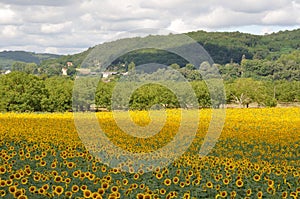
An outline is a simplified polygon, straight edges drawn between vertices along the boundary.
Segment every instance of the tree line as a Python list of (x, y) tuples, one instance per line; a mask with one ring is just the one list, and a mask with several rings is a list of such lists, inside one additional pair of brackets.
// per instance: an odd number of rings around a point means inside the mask
[[(147, 110), (151, 108), (189, 108), (189, 97), (183, 93), (179, 95), (184, 99), (178, 99), (178, 96), (166, 86), (158, 83), (151, 83), (145, 84), (132, 91), (128, 100), (121, 96), (126, 94), (129, 84), (125, 82), (118, 87), (119, 91), (115, 90), (119, 82), (115, 81), (107, 82), (97, 81), (97, 78), (80, 78), (79, 83), (80, 87), (74, 90), (74, 81), (71, 77), (58, 76), (50, 77), (33, 75), (23, 72), (16, 71), (9, 74), (0, 76), (0, 112), (62, 112), (75, 110), (76, 111), (87, 111), (92, 110), (92, 106), (96, 107), (99, 109), (111, 110), (112, 108), (121, 109), (125, 107), (114, 107), (112, 100), (113, 98), (117, 105), (128, 104), (128, 109), (137, 110)], [(238, 104), (242, 107), (247, 107), (251, 103), (256, 103), (262, 106), (266, 106), (270, 107), (275, 106), (279, 102), (300, 102), (300, 82), (291, 80), (289, 81), (285, 80), (265, 81), (248, 78), (240, 78), (235, 80), (225, 81), (226, 103), (234, 103)], [(189, 82), (193, 90), (200, 108), (204, 108), (220, 106), (223, 102), (218, 102), (212, 101), (211, 92), (208, 88), (205, 81), (198, 80)], [(171, 82), (179, 91), (182, 86), (181, 82)], [(72, 104), (77, 105), (73, 108)]]

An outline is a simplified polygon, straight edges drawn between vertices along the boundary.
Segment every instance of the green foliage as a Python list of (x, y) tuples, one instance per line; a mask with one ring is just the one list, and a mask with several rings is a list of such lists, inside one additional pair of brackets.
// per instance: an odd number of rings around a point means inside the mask
[(41, 104), (41, 99), (46, 98), (47, 94), (47, 90), (46, 90), (42, 80), (35, 76), (28, 74), (20, 72), (13, 72), (5, 76), (1, 76), (0, 81), (0, 96), (1, 100), (0, 105), (0, 111), (13, 111), (17, 112), (34, 111), (43, 111), (42, 102)]
[(53, 77), (45, 79), (44, 83), (46, 88), (48, 92), (48, 94), (47, 98), (42, 99), (42, 102), (43, 110), (49, 112), (63, 112), (68, 110), (72, 110), (72, 100), (73, 82), (70, 78), (64, 77)]
[(59, 55), (44, 53), (37, 53), (21, 51), (2, 51), (4, 52), (0, 52), (0, 69), (1, 67), (6, 68), (10, 68), (14, 62), (20, 62), (31, 63), (40, 64), (43, 60), (54, 59), (61, 57)]
[[(277, 81), (266, 81), (256, 80), (249, 78), (241, 78), (234, 80), (224, 82), (217, 79), (208, 79), (205, 81), (193, 81), (187, 84), (191, 85), (193, 92), (189, 92), (185, 82), (180, 79), (174, 70), (167, 70), (162, 69), (152, 74), (145, 74), (138, 77), (133, 77), (135, 81), (124, 81), (102, 82), (96, 77), (79, 77), (74, 86), (74, 80), (68, 77), (59, 76), (42, 78), (23, 72), (16, 71), (9, 74), (0, 76), (0, 111), (14, 111), (18, 112), (33, 111), (60, 112), (68, 111), (72, 110), (72, 104), (75, 111), (90, 111), (93, 104), (102, 109), (123, 109), (144, 110), (164, 108), (185, 108), (196, 107), (193, 103), (193, 96), (194, 94), (200, 108), (219, 107), (225, 103), (224, 95), (222, 87), (225, 83), (226, 99), (226, 103), (236, 103), (243, 107), (248, 107), (250, 103), (256, 103), (262, 106), (267, 106), (271, 107), (276, 106), (278, 102), (300, 102), (300, 82), (283, 80)], [(163, 77), (166, 79), (161, 84), (158, 80)], [(145, 84), (139, 85), (142, 80)]]
[(12, 71), (19, 71), (24, 72), (28, 74), (38, 74), (39, 72), (39, 68), (37, 64), (36, 63), (32, 63), (18, 62), (14, 62), (12, 65)]
[[(211, 32), (199, 31), (186, 33), (186, 35), (190, 37), (203, 46), (206, 51), (210, 54), (215, 63), (223, 65), (235, 63), (241, 64), (242, 58), (249, 59), (257, 59), (261, 60), (265, 59), (271, 61), (279, 59), (281, 55), (290, 53), (295, 50), (299, 49), (300, 45), (300, 29), (296, 30), (288, 31), (261, 36), (237, 32)], [(114, 57), (114, 54), (108, 46), (128, 45), (128, 43), (146, 43), (154, 38), (158, 41), (164, 37), (171, 37), (174, 35), (170, 35), (166, 36), (150, 36), (143, 38), (138, 37), (127, 39), (122, 39), (115, 41), (102, 44), (89, 49), (86, 51), (73, 55), (62, 56), (58, 59), (54, 60), (46, 60), (40, 65), (44, 68), (55, 62), (64, 65), (69, 61), (73, 63), (76, 68), (81, 66), (82, 62), (93, 49), (98, 49), (104, 51), (108, 54), (112, 54), (112, 58), (111, 63), (95, 63), (95, 60), (86, 61), (91, 65), (99, 65), (108, 66), (108, 70), (124, 70), (124, 63), (127, 67), (130, 62), (134, 62), (136, 66), (148, 63), (155, 63), (169, 65), (176, 63), (181, 67), (184, 67), (188, 62), (183, 58), (171, 52), (158, 49), (144, 49), (136, 50)], [(262, 75), (267, 76), (268, 71), (264, 71), (265, 69), (261, 70)], [(101, 62), (101, 55), (99, 55), (99, 62)]]
[(98, 83), (99, 79), (96, 77), (89, 77), (82, 76), (78, 78), (74, 84), (73, 91), (73, 108), (77, 111), (90, 111), (91, 107), (91, 105), (95, 104), (95, 96), (96, 90)]
[(100, 108), (105, 108), (109, 110), (111, 110), (111, 102), (113, 89), (115, 85), (115, 83), (113, 82), (107, 83), (103, 83), (105, 82), (100, 81), (97, 87), (97, 88), (95, 96), (95, 101), (96, 105)]

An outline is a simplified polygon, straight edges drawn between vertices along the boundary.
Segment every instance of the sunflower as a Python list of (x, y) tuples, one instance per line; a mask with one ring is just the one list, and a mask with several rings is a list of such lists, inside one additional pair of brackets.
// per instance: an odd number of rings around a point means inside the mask
[(209, 188), (213, 188), (213, 183), (210, 181), (209, 180), (206, 184), (206, 187)]
[(72, 180), (70, 179), (72, 178), (67, 178), (63, 181), (67, 184), (70, 184)]
[(32, 185), (32, 186), (29, 187), (29, 191), (32, 193), (34, 193), (36, 191), (36, 187)]
[(105, 189), (101, 188), (98, 188), (97, 193), (100, 193), (98, 194), (103, 195), (105, 193)]
[(199, 179), (195, 179), (192, 184), (194, 185), (192, 186), (199, 185), (201, 181)]
[(185, 183), (184, 182), (180, 182), (179, 184), (181, 188), (185, 187)]
[(52, 163), (51, 162), (51, 167), (52, 169), (56, 168), (57, 164), (56, 162)]
[(281, 196), (283, 197), (281, 198), (287, 198), (288, 196), (288, 195), (287, 191), (283, 191), (285, 192), (282, 192)]
[(40, 164), (42, 167), (46, 166), (47, 162), (43, 160), (42, 161), (41, 159)]
[(162, 187), (159, 191), (160, 194), (162, 195), (166, 194), (166, 190), (163, 188)]
[(228, 178), (224, 178), (223, 180), (223, 184), (226, 185), (228, 185), (230, 181)]
[[(6, 180), (6, 186), (11, 186), (13, 184), (13, 180), (9, 179), (10, 180)], [(19, 184), (14, 184), (17, 186)], [(14, 182), (17, 183), (19, 182)]]
[(138, 188), (138, 184), (134, 183), (131, 185), (132, 189), (137, 189)]
[(135, 173), (133, 179), (134, 177), (134, 181), (135, 180), (139, 179), (139, 174), (137, 173)]
[(73, 177), (77, 178), (79, 176), (79, 172), (78, 171), (74, 171), (73, 173)]
[(231, 194), (230, 194), (232, 198), (235, 198), (237, 194), (236, 191), (232, 191)]
[(4, 197), (6, 195), (6, 191), (4, 190), (0, 190), (0, 196)]
[(140, 193), (138, 193), (136, 197), (138, 199), (144, 199), (144, 194)]
[(298, 199), (297, 195), (299, 195), (295, 192), (291, 192), (290, 195), (292, 197), (295, 199)]
[(73, 190), (71, 191), (75, 193), (79, 191), (79, 186), (77, 185), (73, 185), (71, 190)]
[(151, 199), (151, 195), (147, 193), (144, 195), (144, 199)]
[(45, 189), (41, 188), (40, 189), (39, 187), (38, 192), (40, 195), (44, 195), (46, 191)]
[(221, 190), (220, 195), (222, 198), (226, 198), (228, 194), (227, 195), (227, 191), (222, 191)]
[(242, 180), (240, 179), (236, 181), (236, 186), (239, 188), (243, 187), (244, 184)]
[(113, 171), (114, 174), (118, 174), (119, 173), (119, 169), (118, 168), (114, 168)]
[(0, 180), (0, 187), (2, 187), (6, 186), (6, 181), (4, 180)]
[(262, 198), (263, 194), (262, 190), (261, 192), (260, 190), (258, 193), (257, 191), (257, 196), (258, 198)]
[(27, 199), (29, 198), (25, 195), (21, 195), (16, 198), (18, 199)]
[(122, 181), (124, 185), (127, 185), (128, 183), (128, 179), (123, 179)]
[(111, 181), (112, 179), (112, 177), (110, 175), (106, 175), (108, 176), (105, 176), (105, 178), (107, 181)]
[(84, 198), (90, 198), (92, 194), (92, 192), (90, 190), (86, 189), (84, 191), (83, 189), (83, 194)]
[(60, 195), (64, 192), (64, 188), (61, 186), (56, 186), (54, 190), (54, 193), (58, 195)]
[(10, 186), (9, 189), (9, 193), (13, 194), (14, 193), (15, 193), (17, 189), (16, 186)]
[(111, 189), (112, 192), (118, 192), (118, 187), (116, 186), (112, 186)]
[(253, 193), (252, 192), (251, 188), (250, 188), (246, 190), (246, 195), (249, 196)]
[(140, 189), (144, 189), (145, 188), (145, 184), (140, 184), (139, 188), (140, 186)]
[(190, 199), (190, 193), (184, 193), (183, 198), (184, 199)]
[(21, 183), (22, 184), (27, 184), (28, 180), (27, 178), (22, 178)]
[(60, 176), (55, 176), (54, 179), (55, 182), (58, 183), (63, 181), (62, 177)]
[(17, 189), (14, 193), (14, 197), (17, 198), (22, 195), (23, 195), (22, 191), (19, 189), (18, 191)]
[(83, 185), (85, 184), (81, 185), (80, 190), (83, 191), (88, 189), (87, 185)]
[(173, 178), (173, 183), (176, 184), (180, 181), (178, 177), (176, 176), (174, 177)]
[(274, 193), (274, 189), (272, 187), (268, 187), (267, 189), (267, 193), (272, 194)]
[(103, 182), (102, 184), (102, 188), (107, 189), (109, 186), (110, 185), (106, 182)]
[(6, 168), (4, 166), (0, 166), (0, 173), (1, 175), (6, 173)]
[(67, 166), (69, 169), (75, 167), (75, 163), (73, 162), (69, 162), (68, 161)]
[(158, 180), (159, 178), (159, 180), (163, 178), (163, 174), (159, 173), (158, 173), (155, 175)]
[(48, 190), (49, 189), (49, 185), (47, 184), (45, 184), (41, 187), (45, 190)]
[(96, 176), (93, 174), (92, 174), (88, 176), (88, 178), (91, 182), (92, 181), (94, 180)]
[(253, 180), (257, 182), (260, 181), (261, 178), (260, 175), (256, 174), (253, 176)]
[(144, 174), (144, 170), (143, 169), (139, 169), (138, 171), (139, 175), (143, 175)]
[(268, 180), (268, 185), (269, 187), (273, 187), (274, 185), (274, 181), (272, 180)]
[(20, 173), (17, 173), (16, 172), (15, 177), (17, 180), (21, 179), (21, 177), (22, 177)]
[(170, 186), (172, 181), (170, 180), (172, 179), (167, 178), (164, 180), (164, 184), (167, 186)]
[(106, 166), (102, 166), (101, 169), (101, 170), (104, 174), (107, 170), (107, 167)]

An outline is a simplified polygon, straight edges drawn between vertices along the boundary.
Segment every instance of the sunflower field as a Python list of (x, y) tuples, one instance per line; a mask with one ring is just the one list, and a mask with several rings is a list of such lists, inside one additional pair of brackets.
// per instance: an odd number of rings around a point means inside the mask
[[(216, 144), (206, 156), (200, 156), (199, 152), (210, 123), (212, 111), (208, 109), (200, 110), (200, 118), (195, 119), (192, 115), (189, 119), (190, 124), (199, 123), (195, 136), (185, 152), (178, 158), (166, 166), (147, 167), (139, 170), (131, 169), (133, 163), (126, 161), (113, 168), (98, 157), (89, 152), (90, 147), (83, 143), (77, 131), (73, 113), (48, 113), (44, 114), (30, 113), (6, 113), (0, 114), (0, 198), (36, 199), (53, 198), (127, 198), (131, 199), (174, 198), (300, 198), (300, 108), (264, 108), (262, 109), (226, 109), (226, 117), (224, 127)], [(166, 116), (163, 127), (158, 134), (145, 138), (128, 135), (119, 128), (111, 112), (96, 113), (97, 118), (100, 126), (113, 144), (124, 150), (136, 153), (146, 153), (157, 150), (172, 141), (178, 130), (181, 117), (179, 110), (167, 110)], [(146, 126), (150, 122), (147, 111), (130, 112), (133, 121), (140, 126)], [(87, 115), (84, 122), (90, 115), (95, 113), (83, 113)], [(118, 154), (118, 158), (122, 159), (122, 154)], [(170, 154), (174, 151), (165, 151)]]

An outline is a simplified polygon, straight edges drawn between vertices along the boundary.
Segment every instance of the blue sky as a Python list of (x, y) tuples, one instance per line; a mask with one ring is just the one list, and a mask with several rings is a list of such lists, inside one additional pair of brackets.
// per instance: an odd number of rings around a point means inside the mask
[(0, 0), (0, 51), (5, 50), (21, 50), (65, 54), (71, 54), (83, 51), (89, 47), (108, 41), (114, 40), (122, 35), (129, 35), (128, 32), (138, 29), (140, 30), (152, 28), (160, 31), (154, 31), (152, 34), (172, 32), (179, 33), (198, 30), (215, 31), (235, 31), (246, 32), (254, 34), (262, 34), (276, 32), (283, 30), (290, 30), (300, 28), (300, 0), (241, 0), (237, 1), (227, 0), (211, 0), (207, 1), (189, 0), (103, 0), (60, 0), (42, 0), (38, 1), (30, 0)]

